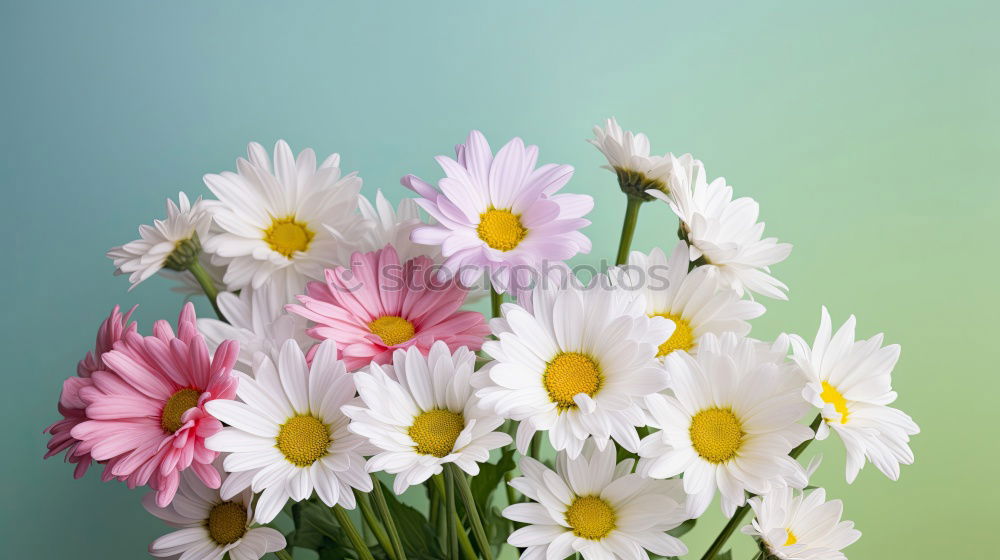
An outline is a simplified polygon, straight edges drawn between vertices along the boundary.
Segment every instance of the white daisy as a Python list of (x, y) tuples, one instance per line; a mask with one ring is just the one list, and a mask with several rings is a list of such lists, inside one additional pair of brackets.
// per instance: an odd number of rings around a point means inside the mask
[(684, 488), (691, 497), (691, 514), (696, 517), (705, 511), (718, 488), (721, 493), (723, 512), (729, 517), (745, 500), (745, 491), (761, 494), (783, 485), (806, 486), (806, 474), (801, 465), (788, 455), (792, 449), (812, 436), (810, 428), (797, 423), (808, 410), (800, 396), (802, 384), (793, 370), (795, 365), (786, 362), (787, 341), (781, 338), (773, 347), (728, 333), (718, 337), (710, 332), (702, 338), (697, 356), (678, 351), (666, 357), (665, 366), (670, 373), (671, 391), (647, 397), (646, 403), (653, 420), (650, 424), (661, 429), (642, 440), (639, 471), (655, 478), (669, 478), (683, 473)]
[(440, 246), (422, 244), (411, 241), (410, 237), (413, 230), (419, 226), (428, 225), (421, 218), (418, 206), (413, 198), (405, 198), (400, 201), (398, 210), (394, 208), (379, 189), (376, 194), (374, 205), (361, 194), (358, 198), (358, 207), (362, 217), (372, 225), (365, 233), (360, 251), (374, 251), (382, 249), (387, 245), (391, 245), (396, 249), (400, 261), (404, 262), (418, 256), (427, 256), (435, 262), (441, 262)]
[(724, 178), (718, 178), (710, 183), (706, 182), (704, 169), (700, 165), (691, 168), (689, 173), (675, 173), (676, 180), (669, 195), (655, 190), (647, 191), (652, 195), (668, 203), (681, 221), (681, 231), (690, 246), (690, 259), (718, 268), (722, 279), (741, 295), (746, 291), (784, 300), (787, 286), (772, 276), (769, 267), (786, 259), (793, 248), (790, 244), (778, 242), (776, 238), (763, 238), (764, 222), (758, 222), (759, 204), (751, 198), (745, 197), (733, 200), (733, 188), (727, 185)]
[(289, 339), (295, 340), (302, 349), (308, 348), (312, 342), (305, 332), (307, 322), (303, 317), (285, 312), (284, 292), (279, 293), (274, 284), (268, 283), (259, 289), (243, 288), (238, 295), (227, 292), (220, 293), (216, 300), (228, 323), (212, 318), (198, 318), (198, 327), (212, 351), (225, 340), (239, 341), (238, 370), (246, 372), (252, 371), (255, 353), (262, 352), (273, 360), (277, 360), (281, 346)]
[(579, 454), (586, 439), (592, 435), (601, 449), (612, 439), (631, 451), (636, 451), (639, 442), (635, 427), (647, 424), (640, 405), (642, 397), (661, 390), (667, 386), (666, 374), (656, 359), (658, 345), (671, 336), (673, 324), (661, 317), (647, 317), (641, 294), (610, 286), (605, 276), (599, 276), (590, 288), (583, 288), (574, 282), (543, 282), (530, 294), (530, 306), (508, 303), (502, 306), (503, 318), (491, 320), (491, 328), (499, 340), (486, 342), (482, 348), (494, 359), (484, 370), (488, 375), (477, 376), (478, 395), (500, 415), (520, 422), (517, 434), (518, 447), (523, 454), (536, 430), (547, 430), (549, 441), (556, 450), (566, 450), (572, 458)]
[(205, 243), (205, 249), (216, 256), (217, 261), (227, 266), (225, 281), (231, 292), (249, 286), (259, 289), (265, 282), (278, 282), (287, 295), (288, 303), (301, 292), (307, 279), (322, 280), (324, 268), (338, 262), (345, 262), (359, 237), (363, 235), (365, 223), (356, 211), (357, 198), (362, 182), (355, 172), (341, 177), (339, 154), (332, 154), (317, 169), (315, 153), (310, 149), (303, 150), (296, 159), (287, 143), (282, 140), (275, 145), (273, 170), (266, 151), (260, 144), (251, 143), (248, 148), (249, 161), (241, 158), (237, 161), (238, 173), (207, 174), (204, 178), (206, 185), (220, 199), (211, 203), (210, 210), (221, 231)]
[(167, 217), (163, 220), (154, 220), (153, 226), (144, 224), (139, 227), (140, 238), (109, 250), (106, 255), (112, 259), (116, 268), (115, 274), (129, 274), (130, 290), (143, 281), (165, 268), (178, 271), (185, 271), (199, 255), (201, 247), (200, 242), (205, 241), (212, 220), (199, 196), (192, 205), (184, 192), (178, 194), (178, 205), (168, 198), (167, 203)]
[(770, 556), (784, 560), (847, 560), (841, 550), (858, 540), (861, 534), (851, 521), (841, 521), (843, 505), (840, 500), (826, 501), (825, 489), (818, 488), (808, 494), (785, 487), (777, 489), (761, 497), (753, 497), (748, 501), (756, 516), (751, 525), (742, 528), (743, 533), (760, 538)]
[(557, 455), (555, 472), (530, 457), (523, 457), (518, 464), (523, 475), (509, 483), (533, 502), (514, 504), (504, 509), (503, 516), (528, 525), (513, 532), (508, 538), (508, 543), (525, 549), (520, 558), (532, 560), (559, 560), (580, 552), (585, 560), (637, 560), (647, 558), (647, 551), (662, 556), (672, 557), (687, 554), (687, 548), (680, 540), (665, 533), (687, 519), (684, 506), (685, 496), (680, 480), (654, 480), (632, 472), (633, 460), (627, 459), (615, 465), (615, 446), (608, 446), (602, 451), (589, 444), (578, 458), (572, 459), (563, 451)]
[(367, 492), (373, 489), (370, 477), (364, 472), (364, 459), (359, 449), (365, 441), (348, 429), (349, 420), (339, 409), (355, 396), (353, 381), (342, 363), (336, 359), (336, 345), (330, 341), (321, 343), (309, 366), (296, 341), (288, 340), (282, 347), (276, 364), (264, 354), (259, 354), (253, 377), (241, 375), (237, 396), (243, 402), (216, 400), (206, 406), (207, 411), (230, 426), (206, 440), (206, 447), (229, 454), (222, 465), (231, 474), (220, 489), (224, 499), (249, 486), (261, 493), (256, 506), (256, 521), (266, 523), (273, 519), (289, 499), (299, 501), (309, 498), (314, 490), (326, 505), (354, 509), (355, 503), (352, 487)]
[(647, 315), (664, 317), (676, 324), (673, 333), (659, 345), (657, 356), (661, 358), (677, 350), (694, 353), (703, 334), (733, 332), (744, 337), (752, 329), (747, 320), (757, 318), (765, 312), (764, 306), (755, 302), (741, 299), (736, 292), (720, 282), (717, 269), (710, 267), (698, 267), (689, 272), (688, 245), (681, 240), (668, 260), (662, 250), (655, 248), (648, 255), (635, 251), (630, 254), (627, 265), (617, 271), (619, 283), (628, 288), (640, 289), (645, 297)]
[(149, 547), (150, 555), (157, 557), (185, 558), (183, 560), (221, 560), (226, 554), (233, 560), (258, 560), (268, 553), (284, 549), (287, 543), (281, 532), (269, 527), (253, 527), (252, 491), (247, 489), (228, 498), (221, 498), (219, 490), (207, 488), (190, 469), (181, 473), (178, 490), (172, 502), (162, 509), (155, 504), (155, 492), (150, 492), (143, 497), (143, 506), (152, 514), (178, 530), (156, 539)]
[(479, 407), (470, 384), (474, 371), (475, 354), (461, 346), (453, 355), (444, 342), (437, 341), (426, 356), (416, 347), (394, 352), (392, 366), (372, 363), (368, 370), (354, 374), (359, 397), (356, 405), (345, 406), (343, 410), (352, 420), (350, 427), (352, 431), (363, 436), (381, 451), (368, 460), (368, 472), (384, 471), (395, 475), (394, 490), (399, 495), (410, 486), (421, 483), (431, 476), (442, 472), (444, 463), (453, 463), (471, 476), (479, 473), (478, 463), (488, 461), (490, 451), (510, 443), (510, 435), (494, 431), (503, 423), (502, 419)]
[(794, 359), (809, 382), (802, 394), (807, 401), (821, 410), (824, 420), (817, 433), (817, 439), (826, 439), (831, 429), (838, 434), (846, 447), (846, 479), (852, 483), (867, 460), (893, 481), (899, 478), (900, 464), (912, 464), (914, 457), (909, 445), (909, 436), (919, 433), (919, 427), (907, 414), (889, 406), (898, 396), (891, 388), (891, 374), (900, 354), (899, 344), (882, 347), (883, 333), (866, 340), (855, 341), (855, 316), (851, 316), (834, 335), (828, 310), (823, 306), (819, 330), (811, 348), (801, 337), (792, 334), (791, 339)]
[(609, 118), (604, 129), (597, 125), (593, 129), (595, 137), (587, 141), (598, 148), (607, 159), (609, 165), (601, 166), (617, 174), (620, 189), (628, 195), (647, 201), (654, 199), (647, 191), (652, 189), (666, 193), (670, 193), (673, 180), (672, 176), (682, 169), (689, 169), (697, 162), (689, 153), (678, 158), (669, 153), (663, 156), (650, 155), (650, 143), (646, 134), (623, 130), (614, 118)]

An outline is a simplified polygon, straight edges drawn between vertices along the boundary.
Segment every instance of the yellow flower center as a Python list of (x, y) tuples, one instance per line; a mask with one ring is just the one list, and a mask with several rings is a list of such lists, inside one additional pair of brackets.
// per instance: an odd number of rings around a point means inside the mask
[(573, 408), (577, 406), (573, 398), (581, 392), (593, 397), (603, 384), (603, 377), (600, 367), (596, 361), (585, 354), (574, 352), (561, 352), (547, 364), (543, 377), (543, 382), (551, 401), (561, 409)]
[(183, 425), (181, 418), (183, 413), (197, 405), (200, 392), (196, 389), (186, 388), (178, 391), (171, 396), (167, 401), (161, 413), (161, 426), (167, 433), (176, 433)]
[(445, 409), (434, 409), (422, 413), (415, 417), (413, 423), (408, 430), (408, 435), (416, 444), (415, 449), (417, 453), (434, 456), (440, 458), (447, 456), (453, 450), (456, 440), (465, 426), (464, 416), (460, 413), (453, 412)]
[(415, 335), (415, 330), (414, 325), (402, 317), (394, 316), (382, 316), (369, 323), (368, 328), (374, 334), (380, 337), (386, 346), (393, 346), (410, 340)]
[(264, 239), (273, 250), (288, 258), (292, 257), (294, 253), (306, 251), (315, 234), (305, 223), (297, 221), (292, 214), (283, 218), (273, 218), (270, 227), (264, 231)]
[(796, 544), (798, 539), (797, 538), (790, 528), (786, 528), (787, 538), (783, 546), (788, 546)]
[(582, 496), (574, 499), (565, 514), (565, 520), (577, 537), (593, 540), (600, 540), (607, 536), (616, 526), (616, 513), (609, 503), (597, 496)]
[(744, 435), (740, 422), (733, 412), (727, 408), (710, 408), (698, 412), (692, 419), (689, 432), (693, 447), (702, 458), (713, 463), (723, 463), (733, 458), (737, 453), (742, 443)]
[(313, 415), (299, 415), (290, 418), (280, 428), (276, 440), (276, 446), (283, 454), (288, 461), (299, 467), (307, 467), (327, 454), (327, 449), (332, 441), (329, 427)]
[(227, 501), (216, 505), (210, 510), (207, 524), (210, 537), (219, 545), (226, 545), (231, 544), (243, 537), (247, 529), (247, 513), (245, 508), (242, 504)]
[(480, 222), (477, 227), (477, 233), (480, 239), (492, 248), (505, 252), (515, 249), (529, 232), (521, 223), (519, 215), (513, 214), (510, 210), (491, 208), (480, 215)]
[(849, 412), (846, 399), (834, 386), (823, 380), (822, 385), (823, 390), (820, 395), (823, 401), (834, 405), (835, 410), (841, 415), (840, 424), (846, 424), (849, 416)]
[(650, 317), (659, 316), (671, 320), (675, 325), (675, 330), (668, 339), (658, 346), (658, 350), (657, 357), (662, 357), (667, 355), (676, 350), (690, 351), (694, 345), (694, 338), (693, 331), (688, 321), (684, 319), (678, 314), (674, 314), (667, 312), (653, 313)]

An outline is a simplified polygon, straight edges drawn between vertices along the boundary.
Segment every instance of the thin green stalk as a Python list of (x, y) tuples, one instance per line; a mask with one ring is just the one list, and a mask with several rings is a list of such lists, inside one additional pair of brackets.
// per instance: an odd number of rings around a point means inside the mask
[(491, 286), (490, 290), (491, 300), (491, 317), (501, 317), (501, 305), (503, 302), (503, 295), (497, 291)]
[(493, 560), (492, 551), (490, 547), (490, 543), (487, 537), (466, 475), (454, 463), (450, 463), (445, 467), (452, 470), (454, 479), (465, 508), (473, 530), (473, 534), (479, 546), (481, 554), (484, 560)]
[[(453, 519), (454, 523), (450, 525), (456, 528), (458, 535), (459, 545), (466, 560), (477, 560), (474, 550), (463, 526), (456, 512), (454, 512)], [(435, 491), (442, 496), (446, 495), (444, 477), (441, 475), (435, 475), (432, 479), (435, 486)]]
[(217, 317), (224, 322), (228, 322), (217, 303), (218, 290), (210, 276), (197, 259), (190, 263), (188, 269), (198, 282), (207, 297), (212, 305)]
[[(737, 509), (732, 517), (722, 530), (702, 557), (701, 560), (712, 560), (721, 550), (725, 543), (742, 521), (750, 508), (749, 504), (747, 503)], [(789, 455), (794, 459), (798, 457), (815, 438), (815, 437), (804, 442), (792, 450)], [(822, 415), (820, 414), (811, 423), (810, 428), (814, 434), (822, 421)]]
[(639, 197), (627, 196), (627, 205), (615, 265), (621, 265), (626, 264), (634, 235), (638, 219), (639, 210), (643, 202)]
[[(378, 543), (387, 554), (391, 560), (401, 560), (397, 554), (394, 546), (382, 525), (377, 518), (368, 498), (368, 494), (355, 490), (355, 497), (366, 525), (370, 529)], [(379, 484), (376, 480), (376, 488)]]
[[(454, 478), (451, 469), (445, 469), (444, 474), (444, 490), (446, 509), (446, 515), (447, 519), (453, 519), (457, 518), (454, 491)], [(447, 531), (447, 542), (448, 558), (453, 559), (458, 559), (458, 532), (457, 527), (450, 523), (446, 523)]]
[(285, 549), (276, 551), (274, 555), (278, 558), (282, 560), (293, 560), (293, 556)]
[(399, 560), (406, 560), (406, 556), (393, 518), (386, 501), (381, 484), (376, 477), (372, 474), (376, 507), (387, 531), (390, 540), (395, 553), (393, 556)]
[(530, 442), (529, 456), (536, 460), (541, 461), (541, 454), (542, 432), (536, 432), (532, 439), (531, 444)]
[(331, 510), (339, 523), (347, 535), (360, 560), (374, 560), (373, 556), (351, 520), (346, 510), (341, 505), (335, 505)]
[(763, 558), (763, 551), (758, 551), (756, 555), (754, 556), (752, 560), (762, 560)]

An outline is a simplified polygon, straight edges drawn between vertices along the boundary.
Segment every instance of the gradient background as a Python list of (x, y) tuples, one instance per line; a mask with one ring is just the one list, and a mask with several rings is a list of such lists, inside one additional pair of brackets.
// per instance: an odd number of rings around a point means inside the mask
[[(791, 287), (791, 302), (765, 301), (769, 312), (754, 324), (757, 337), (772, 337), (784, 330), (814, 336), (821, 303), (829, 306), (837, 324), (856, 312), (861, 336), (881, 332), (905, 349), (894, 378), (900, 406), (924, 429), (912, 442), (918, 460), (893, 484), (869, 465), (851, 488), (844, 484), (842, 446), (835, 438), (809, 449), (826, 455), (816, 481), (846, 503), (846, 514), (865, 534), (848, 552), (851, 558), (994, 558), (997, 490), (995, 415), (998, 385), (996, 218), (1000, 203), (994, 170), (1000, 144), (998, 3), (992, 2), (755, 2), (697, 7), (675, 2), (626, 2), (367, 3), (360, 7), (329, 2), (5, 2), (0, 10), (3, 239), (15, 248), (2, 279), (4, 381), (0, 556), (12, 558), (132, 559), (142, 557), (149, 541), (166, 531), (121, 484), (100, 484), (96, 470), (79, 482), (59, 459), (43, 462), (43, 427), (55, 420), (59, 386), (88, 348), (111, 305), (140, 303), (139, 322), (176, 317), (180, 300), (157, 278), (128, 293), (126, 278), (114, 278), (105, 250), (134, 238), (136, 225), (164, 215), (163, 200), (181, 190), (202, 195), (201, 174), (231, 169), (249, 140), (341, 152), (345, 170), (360, 170), (368, 195), (381, 188), (398, 201), (403, 173), (439, 178), (432, 156), (450, 151), (473, 128), (483, 129), (496, 148), (516, 134), (541, 147), (541, 162), (572, 163), (578, 170), (568, 189), (594, 195), (593, 253), (575, 262), (593, 262), (613, 256), (625, 203), (599, 153), (584, 142), (592, 125), (611, 115), (651, 137), (655, 151), (692, 152), (705, 161), (711, 176), (725, 175), (739, 194), (758, 198), (769, 233), (796, 246), (774, 272)], [(642, 212), (635, 248), (673, 245), (676, 223), (666, 207), (649, 204)], [(715, 506), (686, 541), (696, 559), (723, 523)], [(736, 558), (751, 558), (751, 539), (735, 535)]]

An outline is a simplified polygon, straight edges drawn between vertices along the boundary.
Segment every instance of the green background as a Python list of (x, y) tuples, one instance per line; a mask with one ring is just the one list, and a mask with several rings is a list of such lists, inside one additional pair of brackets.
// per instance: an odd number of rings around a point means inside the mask
[[(893, 484), (869, 465), (851, 487), (844, 484), (842, 446), (835, 438), (813, 447), (826, 456), (816, 481), (845, 502), (846, 514), (865, 535), (847, 551), (851, 558), (994, 558), (999, 450), (995, 433), (997, 382), (997, 184), (1000, 11), (995, 2), (737, 2), (697, 6), (695, 2), (294, 3), (260, 2), (4, 2), (0, 11), (2, 240), (14, 249), (2, 275), (4, 376), (1, 543), (4, 558), (137, 559), (166, 528), (140, 508), (140, 492), (100, 482), (95, 469), (79, 482), (59, 459), (43, 462), (43, 427), (55, 420), (59, 386), (92, 343), (97, 325), (113, 304), (142, 303), (137, 316), (146, 329), (155, 318), (175, 318), (180, 301), (159, 278), (130, 291), (103, 255), (108, 248), (134, 238), (136, 226), (162, 216), (166, 196), (204, 193), (201, 174), (231, 169), (249, 140), (341, 152), (346, 170), (360, 170), (368, 195), (381, 186), (397, 201), (403, 173), (439, 178), (432, 156), (447, 152), (473, 128), (482, 129), (497, 147), (515, 134), (541, 147), (541, 162), (571, 163), (578, 170), (568, 189), (594, 195), (593, 253), (575, 262), (595, 262), (613, 255), (625, 203), (599, 153), (584, 142), (592, 125), (614, 114), (624, 126), (649, 133), (655, 151), (692, 152), (705, 161), (711, 176), (725, 175), (739, 194), (758, 198), (769, 233), (796, 245), (791, 257), (774, 270), (791, 287), (790, 302), (772, 302), (753, 330), (761, 338), (794, 331), (812, 339), (824, 303), (838, 324), (855, 312), (861, 336), (883, 331), (904, 349), (895, 377), (899, 407), (913, 415), (924, 431), (912, 441), (917, 461)], [(649, 205), (642, 210), (636, 247), (673, 246), (676, 223), (665, 206)], [(715, 506), (686, 541), (697, 558), (723, 522)], [(751, 541), (736, 535), (736, 558), (751, 558)]]

